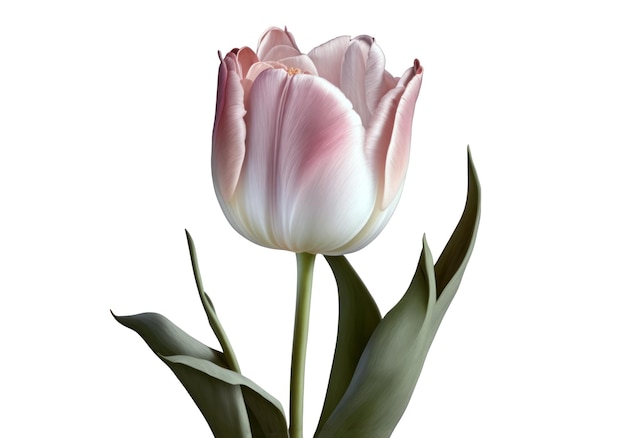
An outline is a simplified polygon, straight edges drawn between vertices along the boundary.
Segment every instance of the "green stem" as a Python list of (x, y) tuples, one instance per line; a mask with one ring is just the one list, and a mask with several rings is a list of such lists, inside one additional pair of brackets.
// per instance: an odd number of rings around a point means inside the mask
[(291, 373), (290, 396), (290, 423), (289, 434), (290, 438), (303, 438), (303, 406), (304, 384), (305, 364), (309, 322), (311, 295), (313, 274), (315, 255), (307, 253), (297, 253), (297, 297), (295, 315)]

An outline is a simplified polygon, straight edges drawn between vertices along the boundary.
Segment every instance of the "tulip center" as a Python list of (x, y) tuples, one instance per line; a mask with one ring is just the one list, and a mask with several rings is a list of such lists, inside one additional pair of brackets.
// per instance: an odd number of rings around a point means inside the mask
[(289, 67), (287, 70), (288, 75), (291, 76), (302, 73), (302, 70), (296, 67)]

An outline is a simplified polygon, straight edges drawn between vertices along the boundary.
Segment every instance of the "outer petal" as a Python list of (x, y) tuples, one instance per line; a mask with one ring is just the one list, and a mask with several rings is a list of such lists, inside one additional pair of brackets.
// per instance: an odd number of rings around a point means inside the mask
[(394, 121), (392, 134), (390, 140), (385, 162), (384, 194), (382, 201), (383, 208), (389, 205), (401, 189), (404, 182), (408, 165), (414, 111), (416, 102), (422, 82), (423, 70), (416, 59), (414, 69), (414, 75), (406, 85), (406, 89), (399, 102)]
[(388, 90), (385, 78), (385, 61), (384, 56), (378, 45), (374, 43), (374, 39), (368, 36), (361, 36), (352, 40), (346, 51), (342, 71), (340, 88), (352, 102), (366, 127), (369, 125), (370, 118), (382, 97)]
[(340, 255), (355, 252), (370, 244), (381, 232), (390, 220), (397, 206), (401, 197), (401, 189), (396, 197), (386, 209), (382, 210), (377, 206), (375, 208), (370, 218), (367, 223), (355, 237), (347, 244), (336, 250), (335, 254)]
[(248, 118), (247, 152), (241, 183), (234, 201), (233, 212), (243, 219), (243, 235), (261, 245), (293, 251), (330, 254), (353, 238), (371, 216), (376, 196), (372, 170), (368, 164), (364, 151), (364, 132), (357, 114), (352, 110), (350, 102), (330, 83), (315, 76), (299, 74), (292, 76), (281, 70), (266, 70), (259, 75), (251, 90)]
[(212, 171), (216, 192), (218, 199), (227, 201), (232, 197), (238, 182), (245, 154), (245, 146), (246, 128), (244, 120), (245, 111), (244, 104), (244, 90), (241, 82), (241, 78), (237, 73), (237, 65), (233, 55), (229, 53), (220, 65), (218, 76), (218, 86), (217, 99), (213, 137), (212, 160)]
[(339, 249), (338, 253), (343, 254), (354, 252), (368, 245), (383, 229), (391, 217), (400, 199), (400, 191), (390, 205), (383, 205), (382, 201), (385, 193), (385, 187), (384, 180), (386, 155), (393, 130), (393, 124), (399, 103), (405, 91), (404, 87), (400, 86), (390, 91), (383, 97), (366, 133), (366, 153), (375, 170), (378, 184), (377, 191), (377, 202), (371, 216), (366, 224), (350, 242)]
[(414, 109), (422, 79), (422, 69), (417, 62), (415, 66), (407, 71), (398, 82), (398, 86), (386, 94), (381, 101), (366, 135), (366, 149), (369, 157), (374, 163), (379, 182), (378, 193), (378, 201), (368, 222), (354, 239), (339, 249), (338, 253), (343, 254), (360, 250), (376, 238), (389, 221), (400, 199), (408, 165), (411, 131)]
[(379, 46), (375, 43), (372, 37), (367, 58), (366, 65), (365, 87), (366, 91), (366, 100), (369, 111), (374, 112), (382, 96), (388, 91), (385, 72), (385, 58), (383, 53)]
[(398, 86), (387, 93), (380, 102), (379, 106), (373, 116), (366, 133), (366, 152), (376, 171), (376, 177), (379, 186), (378, 195), (378, 208), (383, 209), (387, 207), (383, 203), (385, 184), (385, 167), (390, 143), (393, 132), (394, 124), (397, 110), (402, 97), (406, 89), (402, 86)]
[(385, 83), (384, 87), (388, 90), (392, 89), (397, 85), (399, 78), (394, 78), (389, 72), (385, 71), (383, 75), (383, 79)]
[(282, 45), (291, 47), (300, 53), (294, 38), (292, 34), (285, 29), (283, 30), (276, 27), (271, 27), (265, 31), (265, 33), (260, 38), (257, 51), (257, 55), (260, 60), (265, 60), (268, 53), (273, 47)]
[(377, 170), (378, 179), (381, 183), (381, 190), (379, 190), (379, 207), (384, 210), (393, 200), (403, 184), (408, 164), (413, 114), (422, 79), (422, 69), (417, 65), (407, 71), (398, 82), (398, 86), (386, 94), (381, 101), (373, 117), (366, 135), (366, 149)]
[(346, 50), (350, 42), (350, 36), (340, 36), (325, 43), (315, 48), (309, 52), (308, 56), (314, 63), (318, 71), (318, 75), (328, 80), (339, 89), (341, 84), (341, 76), (342, 66)]

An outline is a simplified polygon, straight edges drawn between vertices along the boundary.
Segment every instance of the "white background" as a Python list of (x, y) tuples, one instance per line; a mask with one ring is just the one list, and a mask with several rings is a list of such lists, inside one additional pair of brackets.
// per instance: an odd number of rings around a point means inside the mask
[[(466, 145), (470, 143), (483, 188), (483, 216), (474, 254), (461, 287), (434, 342), (413, 397), (395, 437), (625, 437), (626, 396), (624, 246), (626, 79), (624, 14), (611, 1), (441, 2), (377, 2), (322, 0), (314, 2), (178, 2), (125, 0), (121, 1), (5, 1), (0, 6), (0, 371), (1, 435), (9, 437), (160, 436), (208, 437), (209, 428), (180, 384), (137, 335), (116, 323), (109, 313), (161, 312), (202, 341), (217, 347), (197, 299), (183, 230), (187, 227), (195, 238), (205, 283), (247, 375), (287, 405), (295, 278), (295, 256), (250, 244), (229, 227), (215, 200), (210, 172), (210, 150), (219, 50), (255, 44), (266, 27), (288, 25), (303, 52), (338, 35), (372, 34), (386, 53), (388, 70), (398, 76), (418, 56), (426, 72), (415, 115), (411, 162), (403, 198), (389, 226), (371, 246), (349, 257), (386, 313), (401, 296), (412, 275), (424, 231), (437, 257), (462, 211), (466, 180)], [(334, 344), (336, 297), (332, 276), (323, 258), (317, 258), (306, 390), (306, 432), (311, 436), (321, 406)]]

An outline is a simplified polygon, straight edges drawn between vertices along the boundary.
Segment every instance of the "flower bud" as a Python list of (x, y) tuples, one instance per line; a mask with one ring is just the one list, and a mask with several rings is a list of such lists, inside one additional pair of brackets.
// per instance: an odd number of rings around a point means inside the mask
[(417, 61), (398, 79), (385, 70), (384, 54), (371, 37), (338, 37), (314, 49), (307, 55), (300, 52), (290, 32), (272, 27), (261, 37), (256, 53), (248, 47), (233, 50), (220, 59), (216, 111), (213, 135), (212, 170), (215, 189), (220, 205), (231, 225), (243, 236), (262, 246), (292, 251), (336, 255), (355, 251), (365, 246), (377, 236), (390, 218), (400, 197), (408, 164), (413, 113), (422, 78), (422, 68)]

